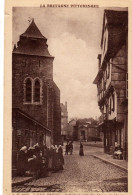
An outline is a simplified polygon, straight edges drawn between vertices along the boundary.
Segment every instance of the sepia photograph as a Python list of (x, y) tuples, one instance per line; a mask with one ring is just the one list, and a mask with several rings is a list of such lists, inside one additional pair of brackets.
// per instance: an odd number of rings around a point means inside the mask
[(12, 79), (11, 86), (12, 92), (11, 115), (12, 125), (11, 168), (11, 187), (12, 193), (22, 193), (35, 192), (40, 193), (51, 192), (74, 193), (84, 193), (122, 192), (120, 193), (128, 192), (128, 74), (128, 7), (100, 7), (96, 5), (70, 4), (43, 4), (38, 7), (12, 7), (12, 63), (11, 67), (12, 71)]

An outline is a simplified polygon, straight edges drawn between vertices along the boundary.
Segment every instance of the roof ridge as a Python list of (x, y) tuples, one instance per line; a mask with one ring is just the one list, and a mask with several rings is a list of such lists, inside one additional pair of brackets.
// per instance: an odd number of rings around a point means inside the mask
[(24, 33), (19, 36), (31, 37), (38, 38), (42, 38), (47, 40), (42, 34), (37, 26), (34, 21), (34, 18)]

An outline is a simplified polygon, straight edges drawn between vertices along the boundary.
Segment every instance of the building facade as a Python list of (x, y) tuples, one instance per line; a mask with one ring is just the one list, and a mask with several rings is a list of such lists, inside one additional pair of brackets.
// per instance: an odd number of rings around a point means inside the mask
[(84, 124), (78, 125), (78, 140), (83, 141), (100, 141), (100, 134), (98, 130), (97, 125), (95, 125), (86, 123)]
[(73, 119), (70, 121), (69, 122), (67, 126), (67, 138), (72, 140), (76, 140), (77, 136), (77, 132), (78, 134), (77, 129), (76, 121), (77, 120)]
[(97, 95), (99, 108), (102, 114), (102, 120), (100, 123), (100, 128), (104, 133), (104, 148), (105, 152), (112, 154), (115, 150), (115, 146), (118, 145), (122, 149), (123, 153), (123, 158), (127, 160), (127, 151), (128, 153), (127, 144), (127, 135), (128, 130), (127, 126), (128, 112), (128, 107), (127, 103), (128, 95), (128, 90), (127, 83), (128, 75), (127, 70), (128, 64), (127, 60), (128, 60), (128, 12), (126, 11), (121, 11), (105, 10), (104, 13), (102, 34), (101, 45), (101, 54), (98, 55), (98, 73), (93, 83), (96, 84), (98, 93)]
[(67, 103), (66, 101), (64, 105), (63, 103), (60, 104), (61, 108), (61, 133), (62, 141), (65, 141), (67, 136), (67, 132), (68, 118)]
[(51, 143), (56, 144), (60, 142), (61, 136), (61, 119), (60, 96), (60, 91), (56, 84), (54, 83), (53, 78), (53, 65), (54, 57), (50, 55), (48, 50), (47, 39), (41, 34), (33, 19), (26, 31), (22, 34), (20, 36), (17, 46), (15, 44), (12, 54), (12, 128), (13, 126), (12, 135), (13, 133), (12, 139), (13, 165), (15, 168), (15, 162), (17, 158), (17, 154), (20, 148), (25, 145), (28, 146), (32, 146), (36, 143), (39, 143), (39, 145), (45, 144), (49, 146)]

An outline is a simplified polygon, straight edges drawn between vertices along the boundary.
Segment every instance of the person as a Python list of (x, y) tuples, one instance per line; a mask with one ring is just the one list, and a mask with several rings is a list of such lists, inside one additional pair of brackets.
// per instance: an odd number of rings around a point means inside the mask
[(122, 149), (121, 149), (120, 145), (117, 145), (117, 147), (115, 147), (115, 150), (113, 154), (113, 158), (120, 159), (120, 160), (123, 159), (122, 153)]
[(48, 166), (49, 154), (49, 150), (45, 144), (42, 149), (42, 153), (43, 159), (45, 162), (45, 166), (48, 170)]
[(57, 172), (59, 169), (59, 158), (57, 145), (55, 145), (53, 152), (53, 168), (52, 172)]
[(17, 169), (17, 174), (20, 176), (25, 176), (25, 174), (27, 170), (27, 147), (25, 146), (23, 146), (20, 150), (18, 154)]
[(40, 154), (41, 152), (39, 144), (37, 143), (38, 144), (34, 145), (34, 150), (33, 161), (33, 165), (34, 175), (35, 179), (38, 179), (40, 177), (42, 169), (43, 164), (42, 163), (42, 156)]
[(53, 160), (54, 146), (52, 144), (49, 150), (48, 159), (48, 171), (52, 171), (53, 169)]
[(39, 177), (46, 177), (48, 172), (48, 168), (47, 159), (47, 155), (46, 157), (44, 156), (43, 155), (42, 149), (40, 152), (40, 172)]
[(71, 140), (71, 144), (70, 142), (69, 147), (70, 155), (72, 155), (73, 149), (73, 145)]
[(69, 148), (69, 144), (67, 142), (65, 150), (65, 155), (68, 155)]
[(63, 150), (61, 145), (59, 145), (58, 152), (59, 161), (60, 163), (59, 162), (60, 166), (60, 170), (63, 170), (64, 160), (63, 154)]
[(37, 158), (35, 154), (34, 156), (34, 152), (32, 156), (33, 157), (28, 158), (28, 164), (29, 170), (29, 174), (34, 175), (32, 176), (36, 177), (36, 158)]
[(36, 150), (32, 147), (29, 147), (28, 150), (27, 154), (28, 158), (28, 165), (27, 163), (28, 169), (28, 174), (30, 175), (31, 173), (31, 176), (34, 172), (34, 159), (36, 159), (32, 156), (34, 156), (34, 150)]
[(80, 141), (80, 145), (79, 154), (80, 156), (84, 156), (83, 147), (83, 145)]

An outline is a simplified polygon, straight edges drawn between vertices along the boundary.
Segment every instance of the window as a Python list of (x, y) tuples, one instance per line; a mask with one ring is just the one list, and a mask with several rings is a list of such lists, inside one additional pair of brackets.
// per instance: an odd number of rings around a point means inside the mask
[(34, 95), (34, 101), (36, 102), (40, 102), (40, 81), (37, 79), (35, 82)]
[(105, 73), (106, 75), (105, 81), (106, 79), (107, 81), (107, 68)]
[(110, 101), (109, 110), (109, 114), (111, 114), (111, 99), (110, 97)]
[(42, 83), (40, 79), (38, 78), (33, 79), (28, 77), (29, 78), (25, 78), (24, 83), (24, 104), (34, 104), (39, 105), (37, 104), (42, 104)]
[(105, 51), (106, 41), (106, 37), (104, 41), (104, 47), (103, 54)]
[(107, 65), (108, 67), (108, 71), (107, 78), (109, 78), (110, 74), (110, 61)]
[(32, 84), (30, 79), (27, 79), (26, 82), (26, 98), (25, 96), (26, 102), (31, 102), (32, 98)]
[(114, 113), (115, 107), (115, 98), (114, 94), (112, 94), (112, 98), (113, 104), (112, 110)]
[(103, 89), (104, 84), (103, 77), (102, 79), (102, 85), (101, 89)]

